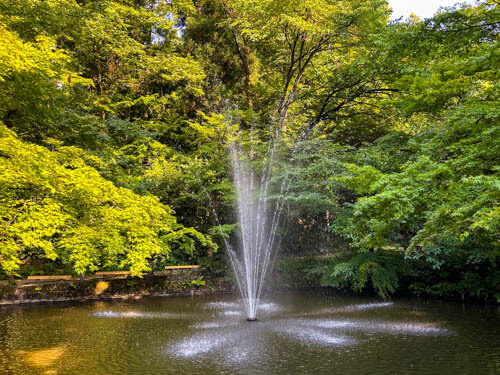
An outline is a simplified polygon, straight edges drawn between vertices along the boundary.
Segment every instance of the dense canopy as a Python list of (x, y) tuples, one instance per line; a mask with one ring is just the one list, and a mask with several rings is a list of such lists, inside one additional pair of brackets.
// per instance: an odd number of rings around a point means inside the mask
[[(305, 262), (299, 266), (305, 273), (318, 274), (323, 285), (358, 290), (373, 290), (385, 298), (399, 290), (419, 294), (492, 300), (500, 298), (500, 142), (499, 51), (500, 11), (496, 0), (442, 9), (432, 18), (389, 21), (390, 9), (385, 0), (171, 0), (0, 0), (0, 278), (47, 272), (72, 272), (79, 274), (104, 269), (129, 269), (137, 276), (171, 263), (194, 261), (215, 269), (224, 267), (225, 252), (213, 252), (222, 245), (222, 236), (235, 237), (234, 194), (228, 150), (231, 141), (241, 142), (258, 170), (267, 163), (269, 141), (276, 140), (272, 201), (280, 195), (280, 181), (291, 181), (285, 195), (279, 255), (300, 260), (307, 256), (327, 258), (329, 263)], [(294, 268), (284, 259), (282, 267)]]

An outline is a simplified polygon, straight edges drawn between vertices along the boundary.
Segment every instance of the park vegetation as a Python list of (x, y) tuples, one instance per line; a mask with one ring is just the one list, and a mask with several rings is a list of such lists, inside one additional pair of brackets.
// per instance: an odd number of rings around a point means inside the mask
[(104, 269), (127, 269), (137, 276), (173, 263), (196, 262), (218, 272), (226, 266), (222, 237), (235, 238), (238, 229), (234, 213), (235, 196), (227, 147), (237, 139), (258, 168), (268, 162), (268, 142), (276, 142), (271, 201), (279, 197), (281, 180), (291, 181), (285, 195), (277, 268), (308, 275), (321, 285), (361, 292), (372, 291), (387, 299), (396, 292), (461, 299), (500, 300), (500, 50), (498, 44), (500, 12), (497, 0), (442, 9), (432, 18), (389, 21), (390, 9), (384, 0), (0, 0), (0, 279), (36, 273), (86, 273)]

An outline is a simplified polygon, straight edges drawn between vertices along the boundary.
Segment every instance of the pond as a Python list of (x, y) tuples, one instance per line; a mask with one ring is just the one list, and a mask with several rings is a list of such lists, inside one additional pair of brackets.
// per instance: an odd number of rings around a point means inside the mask
[(222, 295), (186, 297), (154, 298), (121, 302), (98, 302), (0, 307), (0, 374), (104, 374), (338, 374), (500, 374), (500, 311), (498, 307), (469, 305), (412, 299), (398, 299), (388, 302), (366, 297), (331, 297), (315, 292), (283, 292), (274, 295), (263, 302), (259, 310), (257, 322), (248, 322), (236, 296)]

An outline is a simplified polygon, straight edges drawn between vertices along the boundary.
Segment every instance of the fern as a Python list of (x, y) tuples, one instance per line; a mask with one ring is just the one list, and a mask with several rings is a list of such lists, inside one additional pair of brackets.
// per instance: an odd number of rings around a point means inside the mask
[(328, 272), (324, 275), (321, 281), (321, 285), (342, 289), (351, 289), (358, 292), (362, 292), (371, 286), (381, 298), (388, 299), (396, 290), (398, 286), (397, 264), (397, 260), (393, 257), (386, 256), (375, 253), (360, 253), (349, 259), (344, 261), (337, 261), (330, 265)]

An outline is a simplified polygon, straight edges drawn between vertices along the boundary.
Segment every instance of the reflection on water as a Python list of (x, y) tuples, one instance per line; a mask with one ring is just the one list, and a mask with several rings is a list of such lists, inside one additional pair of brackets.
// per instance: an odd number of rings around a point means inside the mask
[(330, 329), (337, 329), (339, 328), (349, 330), (349, 329), (370, 331), (373, 332), (381, 332), (397, 334), (405, 333), (410, 334), (442, 334), (447, 332), (447, 330), (436, 326), (435, 324), (422, 322), (423, 323), (415, 323), (375, 322), (364, 320), (353, 321), (337, 320), (322, 320), (324, 321), (308, 322), (304, 324)]
[(149, 319), (153, 318), (158, 319), (178, 319), (188, 317), (184, 314), (176, 313), (152, 313), (132, 311), (117, 312), (115, 311), (100, 311), (91, 315), (98, 317), (111, 318), (144, 318)]
[(187, 339), (181, 340), (181, 341), (170, 346), (168, 352), (169, 352), (177, 356), (189, 358), (210, 352), (217, 348), (219, 348), (226, 344), (230, 341), (231, 336), (227, 335), (220, 335), (206, 334), (202, 335), (198, 334)]
[(310, 292), (276, 294), (264, 302), (259, 309), (259, 321), (249, 323), (237, 298), (219, 296), (148, 299), (136, 301), (81, 303), (10, 307), (0, 308), (0, 374), (185, 374), (365, 374), (495, 374), (500, 373), (499, 309), (495, 307), (467, 306), (451, 303), (398, 300), (391, 302), (381, 302), (366, 298), (342, 297), (328, 297)]
[(228, 322), (213, 321), (209, 322), (205, 322), (197, 324), (194, 325), (193, 328), (198, 329), (216, 329), (232, 327), (239, 325), (239, 323), (237, 322)]
[(62, 345), (46, 349), (38, 350), (25, 351), (21, 350), (17, 351), (19, 355), (24, 357), (24, 359), (30, 366), (40, 368), (48, 367), (52, 365), (57, 362), (67, 349), (68, 346), (66, 345)]
[(366, 303), (336, 307), (331, 307), (308, 312), (304, 315), (317, 315), (332, 314), (349, 312), (369, 310), (386, 307), (392, 306), (394, 302), (381, 302), (379, 303)]
[(326, 346), (337, 346), (354, 345), (355, 341), (351, 337), (343, 335), (333, 334), (329, 332), (312, 327), (304, 326), (299, 326), (293, 323), (288, 325), (283, 324), (279, 324), (272, 328), (273, 330), (279, 333), (283, 333), (292, 338), (301, 341), (306, 344), (316, 344)]

